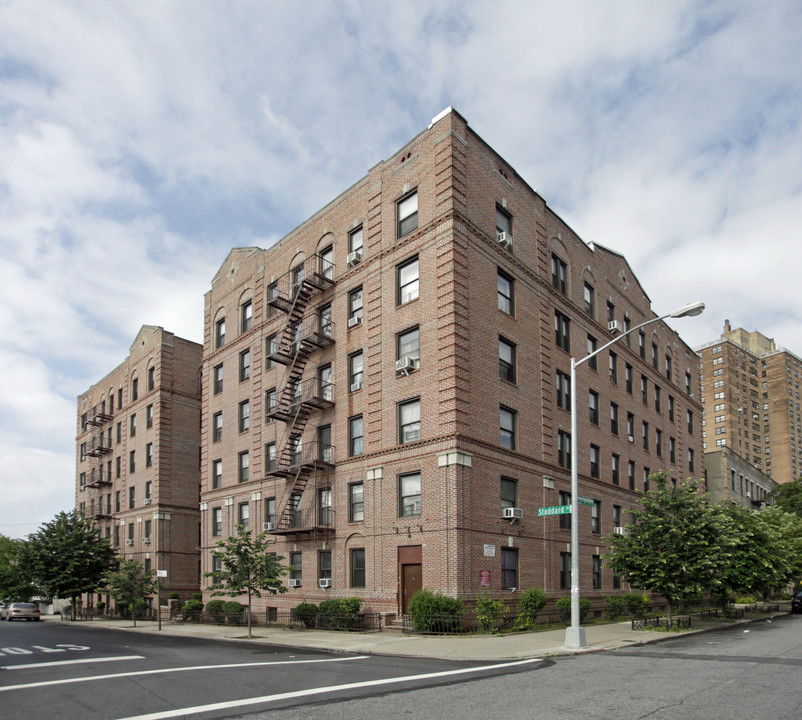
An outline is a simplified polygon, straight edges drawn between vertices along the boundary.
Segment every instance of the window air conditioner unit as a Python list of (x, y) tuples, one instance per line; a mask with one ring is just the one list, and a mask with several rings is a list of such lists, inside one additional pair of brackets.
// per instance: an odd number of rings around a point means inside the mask
[(521, 519), (523, 516), (523, 511), (521, 508), (511, 507), (509, 508), (503, 508), (502, 513), (502, 517), (505, 519)]
[(411, 357), (404, 357), (396, 361), (395, 369), (397, 373), (403, 373), (407, 374), (412, 371), (416, 368), (416, 359)]
[(351, 328), (362, 324), (362, 317), (360, 316), (355, 316), (348, 319), (348, 327)]
[(151, 499), (150, 497), (146, 497), (145, 499), (144, 497), (143, 504), (146, 505), (150, 505), (151, 503)]
[(614, 527), (614, 534), (621, 535), (626, 535), (627, 533), (627, 527), (623, 526), (617, 526), (619, 527)]
[(290, 578), (288, 582), (289, 587), (294, 588), (301, 587), (301, 581), (297, 579), (294, 579)]
[(747, 499), (751, 499), (751, 492), (747, 492), (746, 491), (745, 496)]
[(497, 235), (497, 240), (500, 245), (505, 248), (508, 248), (512, 246), (513, 239), (510, 233), (504, 232), (498, 232)]
[(355, 250), (347, 255), (347, 264), (349, 268), (361, 262), (362, 258), (362, 254), (361, 250)]
[(133, 546), (134, 542), (134, 540), (130, 538), (127, 538), (126, 541), (126, 545), (129, 546)]
[(362, 381), (351, 384), (350, 388), (351, 392), (355, 392), (361, 390), (363, 386), (363, 385)]
[(623, 327), (621, 322), (617, 320), (613, 320), (608, 322), (608, 331), (615, 335), (619, 334), (623, 331)]
[(151, 540), (149, 536), (147, 536), (142, 538), (142, 543), (145, 544), (150, 544)]
[(273, 522), (264, 522), (262, 526), (263, 531), (271, 531), (275, 529), (275, 523)]
[(331, 579), (329, 578), (320, 578), (318, 582), (320, 588), (330, 588), (331, 586)]

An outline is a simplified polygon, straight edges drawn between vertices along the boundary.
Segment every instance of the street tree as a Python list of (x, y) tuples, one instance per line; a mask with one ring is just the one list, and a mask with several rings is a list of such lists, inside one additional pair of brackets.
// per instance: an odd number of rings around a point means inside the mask
[(51, 521), (43, 525), (40, 530), (30, 535), (23, 547), (22, 558), (25, 574), (38, 592), (52, 598), (71, 599), (73, 620), (76, 616), (77, 599), (84, 593), (94, 592), (101, 586), (114, 558), (114, 553), (107, 539), (101, 538), (93, 521), (73, 511), (61, 512)]
[(13, 601), (28, 601), (32, 594), (32, 587), (26, 575), (23, 571), (24, 565), (21, 561), (24, 544), (24, 540), (12, 539), (0, 534), (0, 599), (5, 599)]
[(791, 482), (780, 484), (769, 494), (768, 499), (778, 507), (785, 511), (796, 515), (802, 519), (802, 477)]
[(210, 588), (215, 596), (232, 596), (246, 595), (248, 611), (248, 637), (251, 638), (251, 606), (253, 597), (262, 598), (261, 592), (266, 591), (271, 594), (284, 593), (288, 589), (282, 584), (281, 577), (287, 574), (289, 568), (281, 564), (282, 557), (271, 553), (266, 534), (253, 535), (251, 530), (245, 530), (241, 525), (237, 527), (237, 536), (216, 542), (218, 549), (212, 551), (212, 556), (220, 561), (220, 568), (211, 572), (206, 572), (205, 576), (213, 579)]
[(145, 598), (157, 591), (159, 585), (153, 570), (146, 571), (141, 563), (134, 560), (127, 560), (121, 563), (118, 570), (109, 572), (106, 578), (108, 592), (115, 600), (118, 607), (124, 607), (130, 610), (136, 628), (136, 611), (146, 604)]
[(615, 574), (623, 576), (632, 586), (649, 590), (662, 596), (667, 601), (667, 620), (672, 621), (674, 605), (720, 585), (719, 578), (726, 563), (725, 552), (728, 540), (725, 531), (727, 526), (720, 513), (711, 511), (699, 481), (690, 479), (675, 486), (665, 474), (659, 473), (649, 477), (654, 490), (639, 493), (642, 509), (629, 511), (633, 518), (624, 535), (614, 535), (609, 538), (610, 552), (605, 561)]

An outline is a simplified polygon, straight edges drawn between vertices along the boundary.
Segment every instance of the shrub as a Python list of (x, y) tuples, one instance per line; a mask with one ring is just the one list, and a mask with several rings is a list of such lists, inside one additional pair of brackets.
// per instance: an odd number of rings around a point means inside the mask
[(341, 598), (339, 599), (330, 599), (322, 601), (319, 607), (320, 619), (321, 623), (327, 627), (334, 629), (353, 629), (357, 624), (357, 618), (362, 602), (361, 598)]
[(183, 620), (198, 620), (200, 615), (204, 608), (204, 604), (199, 600), (194, 598), (185, 602), (181, 610)]
[(203, 597), (201, 592), (196, 592), (191, 594), (191, 599), (195, 600), (202, 601)]
[(624, 613), (624, 601), (621, 595), (615, 595), (613, 596), (604, 596), (604, 616), (610, 620), (615, 620)]
[(292, 618), (303, 623), (305, 627), (310, 628), (314, 627), (319, 613), (318, 606), (313, 603), (301, 603), (292, 609)]
[(751, 595), (746, 595), (742, 596), (737, 596), (734, 601), (739, 604), (755, 604), (756, 600), (755, 596)]
[(454, 632), (460, 627), (464, 610), (463, 604), (459, 599), (433, 592), (425, 588), (414, 594), (408, 605), (408, 611), (413, 620), (413, 627), (420, 632)]
[(234, 601), (226, 601), (223, 603), (222, 612), (225, 617), (230, 624), (239, 624), (242, 622), (245, 609), (245, 606)]
[(96, 605), (97, 611), (99, 614), (103, 614), (105, 609), (106, 603), (103, 601), (98, 601)]
[(219, 624), (225, 624), (225, 619), (224, 608), (225, 602), (219, 599), (215, 599), (208, 602), (205, 609), (207, 614), (208, 614)]
[(475, 614), (478, 621), (480, 630), (485, 631), (495, 630), (505, 606), (503, 600), (497, 600), (492, 598), (487, 591), (476, 600)]
[[(557, 600), (556, 605), (561, 623), (570, 624), (571, 618), (571, 597), (565, 597)], [(591, 608), (591, 601), (587, 598), (581, 596), (579, 601), (580, 619), (580, 623), (585, 620)]]
[(545, 592), (539, 588), (533, 587), (523, 592), (520, 597), (520, 610), (521, 614), (525, 614), (533, 621), (539, 613), (545, 606), (547, 602), (547, 596)]
[(176, 600), (180, 599), (180, 593), (177, 591), (171, 591), (168, 596), (168, 599)]
[(650, 597), (647, 593), (631, 592), (621, 596), (628, 613), (633, 617), (640, 618), (644, 616), (648, 609), (650, 601)]

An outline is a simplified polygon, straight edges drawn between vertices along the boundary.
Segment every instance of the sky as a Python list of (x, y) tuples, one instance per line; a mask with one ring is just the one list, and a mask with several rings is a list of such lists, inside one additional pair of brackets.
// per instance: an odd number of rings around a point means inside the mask
[(141, 325), (159, 325), (185, 338), (202, 342), (202, 297), (232, 246), (270, 246), (414, 137), (443, 109), (452, 105), (585, 240), (622, 252), (660, 315), (696, 299), (708, 304), (703, 316), (671, 322), (693, 348), (719, 337), (724, 323), (759, 331), (802, 356), (802, 253), (795, 246), (802, 220), (802, 5), (796, 0), (666, 0), (657, 4), (633, 0), (440, 0), (433, 2), (218, 0), (0, 0), (0, 534), (22, 538), (74, 503), (76, 397), (124, 360)]

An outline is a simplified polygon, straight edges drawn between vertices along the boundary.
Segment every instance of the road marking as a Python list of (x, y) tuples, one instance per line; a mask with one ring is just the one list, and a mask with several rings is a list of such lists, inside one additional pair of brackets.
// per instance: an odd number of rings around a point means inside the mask
[[(37, 682), (0, 687), (0, 692), (6, 692), (11, 690), (24, 689), (121, 678), (179, 672), (218, 669), (228, 669), (249, 667), (325, 663), (340, 662), (354, 660), (366, 659), (370, 656), (355, 656), (353, 657), (302, 661), (302, 660), (266, 662), (259, 662), (183, 667), (121, 673)], [(76, 660), (70, 662), (102, 662), (117, 659), (127, 659), (126, 658), (105, 658)], [(21, 667), (32, 667), (28, 666), (11, 666), (1, 669), (13, 669)], [(67, 663), (39, 663), (47, 666)], [(130, 656), (130, 659), (145, 659), (140, 656)]]
[(101, 662), (109, 662), (130, 660), (137, 659), (145, 659), (146, 656), (132, 655), (130, 656), (119, 656), (95, 658), (84, 658), (72, 660), (54, 661), (35, 663), (31, 663), (22, 665), (0, 666), (0, 670), (16, 670), (57, 666), (64, 665), (81, 664)]
[(191, 707), (181, 708), (118, 719), (122, 720), (162, 720), (205, 712), (230, 709), (288, 699), (325, 694), (326, 693), (406, 682), (453, 676), (492, 670), (504, 669), (543, 661), (539, 658), (533, 658), (509, 663), (454, 670), (360, 682), (290, 692), (223, 702)]

